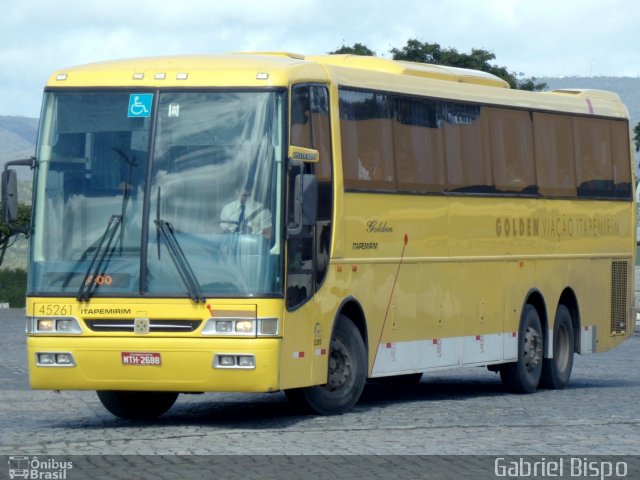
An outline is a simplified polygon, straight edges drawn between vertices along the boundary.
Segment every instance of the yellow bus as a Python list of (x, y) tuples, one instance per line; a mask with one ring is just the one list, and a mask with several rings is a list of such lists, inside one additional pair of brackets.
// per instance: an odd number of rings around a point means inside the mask
[[(305, 57), (285, 52), (122, 60), (68, 68), (53, 73), (45, 88), (36, 157), (29, 162), (35, 170), (27, 308), (27, 341), (30, 382), (33, 389), (95, 390), (107, 410), (122, 418), (156, 417), (170, 409), (180, 392), (283, 392), (298, 406), (319, 414), (341, 414), (355, 405), (368, 378), (417, 382), (425, 371), (480, 365), (499, 373), (508, 390), (525, 393), (568, 385), (575, 354), (609, 351), (632, 334), (636, 213), (628, 113), (616, 94), (592, 90), (567, 90), (539, 93), (510, 90), (505, 82), (484, 72), (347, 55)], [(15, 222), (15, 171), (7, 168), (3, 175), (5, 219)]]

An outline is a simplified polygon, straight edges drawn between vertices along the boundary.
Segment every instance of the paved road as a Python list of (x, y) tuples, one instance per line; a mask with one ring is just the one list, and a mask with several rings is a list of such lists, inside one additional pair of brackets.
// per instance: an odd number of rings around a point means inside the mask
[(0, 310), (1, 335), (0, 340), (0, 455), (176, 455), (207, 454), (306, 455), (631, 455), (640, 453), (640, 334), (636, 333), (630, 340), (611, 352), (576, 358), (571, 385), (563, 391), (541, 391), (533, 395), (504, 394), (498, 376), (482, 368), (466, 369), (425, 376), (420, 384), (408, 387), (369, 385), (359, 403), (350, 413), (335, 417), (299, 416), (292, 411), (283, 394), (224, 394), (182, 395), (169, 413), (153, 422), (133, 422), (117, 419), (104, 410), (94, 392), (55, 392), (30, 390), (25, 365), (25, 343), (22, 310)]

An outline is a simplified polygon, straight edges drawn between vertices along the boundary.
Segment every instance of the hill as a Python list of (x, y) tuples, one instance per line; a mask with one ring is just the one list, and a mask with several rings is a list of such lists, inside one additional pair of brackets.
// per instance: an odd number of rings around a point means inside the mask
[(628, 108), (631, 120), (632, 127), (636, 125), (640, 120), (640, 77), (583, 77), (569, 76), (571, 77), (549, 78), (537, 78), (536, 81), (547, 83), (549, 90), (569, 88), (578, 88), (607, 90), (617, 93)]
[(17, 116), (0, 116), (0, 132), (2, 130), (14, 133), (16, 136), (21, 138), (25, 141), (34, 144), (36, 139), (38, 126), (38, 119), (34, 118)]
[[(8, 161), (32, 157), (35, 153), (35, 145), (37, 136), (38, 122), (38, 118), (33, 118), (14, 116), (0, 116), (0, 167), (4, 168), (4, 164)], [(31, 180), (31, 172), (27, 169), (21, 168), (16, 170), (20, 179)]]

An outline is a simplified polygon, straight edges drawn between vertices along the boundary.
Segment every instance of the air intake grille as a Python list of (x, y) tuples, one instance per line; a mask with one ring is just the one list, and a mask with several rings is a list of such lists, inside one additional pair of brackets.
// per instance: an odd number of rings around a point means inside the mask
[(612, 335), (623, 334), (626, 332), (627, 326), (628, 272), (628, 261), (613, 261), (611, 273), (611, 321), (610, 326)]
[[(185, 321), (183, 320), (150, 320), (149, 332), (160, 332), (183, 333), (187, 333), (195, 331), (199, 326), (202, 321), (198, 320)], [(92, 331), (101, 332), (135, 332), (134, 319), (127, 319), (125, 320), (86, 320), (85, 322)]]

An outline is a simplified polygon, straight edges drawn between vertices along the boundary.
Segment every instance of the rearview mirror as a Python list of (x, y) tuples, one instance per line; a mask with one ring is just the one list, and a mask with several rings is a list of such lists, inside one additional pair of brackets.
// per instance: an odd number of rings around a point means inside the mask
[(295, 176), (294, 195), (294, 218), (295, 224), (288, 226), (287, 233), (291, 236), (298, 235), (301, 233), (304, 226), (311, 226), (315, 225), (317, 218), (318, 188), (316, 176), (312, 174), (299, 174)]
[(12, 229), (11, 225), (17, 221), (18, 209), (17, 186), (17, 175), (15, 170), (6, 169), (2, 173), (2, 209), (4, 222), (10, 230)]
[(28, 159), (11, 161), (6, 163), (1, 178), (1, 187), (2, 217), (6, 226), (10, 232), (27, 233), (30, 228), (18, 227), (13, 224), (18, 220), (18, 205), (17, 176), (16, 171), (8, 168), (11, 166), (29, 166), (32, 170), (36, 164), (35, 156)]

